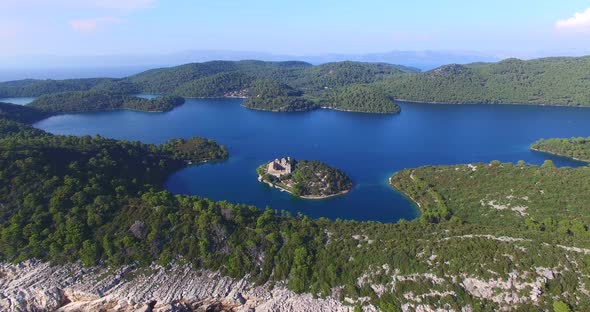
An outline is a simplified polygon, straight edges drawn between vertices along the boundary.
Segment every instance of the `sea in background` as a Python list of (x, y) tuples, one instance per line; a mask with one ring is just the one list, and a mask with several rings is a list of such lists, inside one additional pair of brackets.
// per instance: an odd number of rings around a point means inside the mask
[(15, 104), (20, 105), (26, 105), (32, 102), (37, 98), (35, 97), (18, 97), (14, 98), (0, 98), (0, 102), (7, 103)]
[[(388, 222), (415, 218), (418, 214), (416, 207), (402, 195), (388, 186), (388, 178), (395, 172), (403, 169), (428, 165), (445, 165), (492, 161), (515, 162), (522, 160), (532, 164), (540, 164), (549, 158), (559, 166), (578, 166), (586, 164), (559, 157), (530, 151), (528, 146), (538, 138), (584, 136), (590, 136), (590, 108), (510, 105), (461, 105), (400, 103), (403, 113), (396, 115), (364, 114), (322, 110), (298, 113), (276, 113), (250, 110), (243, 107), (241, 99), (188, 99), (184, 105), (166, 113), (147, 113), (123, 110), (106, 112), (57, 115), (36, 123), (35, 127), (57, 134), (78, 135), (99, 135), (116, 139), (137, 140), (148, 143), (161, 143), (171, 138), (199, 136), (213, 139), (229, 148), (230, 158), (224, 162), (190, 166), (171, 175), (164, 186), (172, 193), (197, 195), (213, 199), (248, 204), (320, 217)], [(349, 194), (325, 200), (302, 200), (258, 182), (255, 169), (261, 164), (284, 155), (298, 159), (319, 160), (342, 170), (352, 178), (355, 187)]]
[(53, 68), (42, 67), (34, 68), (0, 68), (0, 82), (27, 79), (67, 79), (90, 78), (102, 77), (115, 78), (121, 78), (135, 74), (156, 67), (152, 65), (139, 65), (137, 66), (111, 66), (89, 67), (64, 67), (64, 66)]

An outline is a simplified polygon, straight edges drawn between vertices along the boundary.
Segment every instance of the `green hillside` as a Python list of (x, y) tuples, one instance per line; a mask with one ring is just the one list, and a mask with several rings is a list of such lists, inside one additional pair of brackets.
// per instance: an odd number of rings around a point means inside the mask
[(590, 138), (578, 137), (580, 138), (572, 138), (568, 139), (562, 138), (542, 139), (535, 142), (530, 146), (532, 150), (544, 152), (570, 158), (587, 162), (590, 162)]
[(347, 110), (383, 113), (379, 105), (364, 105), (355, 98), (359, 94), (357, 85), (373, 85), (374, 89), (363, 88), (364, 97), (373, 101), (384, 96), (400, 100), (443, 103), (537, 104), (551, 105), (590, 106), (590, 57), (564, 57), (529, 60), (508, 59), (497, 63), (477, 63), (465, 65), (448, 65), (423, 73), (407, 67), (385, 64), (353, 62), (334, 62), (315, 66), (304, 62), (220, 61), (187, 64), (173, 67), (149, 70), (123, 79), (97, 78), (93, 79), (45, 80), (25, 80), (0, 83), (0, 97), (37, 96), (68, 92), (91, 91), (129, 95), (140, 93), (175, 95), (186, 97), (250, 97), (257, 81), (271, 81), (288, 86), (301, 92), (305, 99), (263, 99), (257, 108), (279, 111), (275, 107), (299, 106), (298, 110), (315, 108), (303, 102), (328, 103), (335, 99), (346, 104)]
[(93, 78), (89, 79), (79, 79), (57, 80), (38, 80), (32, 79), (4, 82), (0, 82), (0, 97), (35, 97), (55, 93), (71, 91), (87, 91), (98, 85), (111, 81), (113, 79), (101, 78)]
[(150, 100), (124, 94), (92, 90), (93, 91), (78, 91), (58, 93), (41, 96), (27, 106), (49, 113), (70, 113), (81, 112), (104, 111), (119, 109), (125, 109), (138, 110), (152, 112), (161, 112), (168, 111), (184, 103), (184, 99), (180, 97), (168, 96), (162, 96)]
[(5, 103), (0, 103), (0, 118), (10, 119), (21, 123), (33, 123), (40, 120), (50, 116), (50, 114), (46, 112), (27, 106)]
[(549, 58), (526, 61), (515, 59), (509, 59), (496, 63), (479, 63), (467, 65), (448, 65), (420, 74), (406, 75), (380, 82), (379, 86), (389, 94), (397, 99), (426, 102), (454, 103), (527, 104), (537, 104), (579, 106), (590, 106), (590, 57), (581, 57), (577, 58)]
[(322, 106), (338, 110), (358, 112), (385, 113), (397, 113), (401, 110), (399, 106), (394, 103), (392, 99), (379, 89), (370, 85), (350, 85), (336, 89), (323, 99)]
[[(423, 214), (418, 220), (387, 224), (368, 222), (331, 221), (283, 214), (246, 205), (217, 202), (193, 196), (175, 196), (161, 190), (165, 178), (188, 161), (197, 162), (227, 157), (224, 149), (205, 139), (175, 140), (161, 146), (91, 137), (54, 136), (7, 119), (0, 119), (0, 129), (12, 128), (0, 140), (0, 260), (16, 262), (33, 258), (59, 263), (77, 261), (87, 265), (101, 263), (115, 267), (131, 263), (147, 267), (154, 261), (163, 264), (179, 261), (234, 277), (247, 277), (256, 282), (281, 282), (294, 291), (332, 297), (338, 288), (337, 300), (348, 298), (353, 305), (373, 304), (381, 310), (398, 311), (403, 304), (411, 310), (419, 306), (440, 307), (457, 310), (470, 305), (474, 311), (495, 311), (509, 308), (528, 311), (549, 310), (556, 301), (578, 308), (590, 306), (585, 287), (590, 283), (589, 215), (586, 208), (590, 205), (589, 188), (590, 168), (565, 169), (496, 163), (407, 169), (392, 177), (392, 185), (416, 200)], [(518, 298), (518, 304), (494, 298), (493, 293)]]

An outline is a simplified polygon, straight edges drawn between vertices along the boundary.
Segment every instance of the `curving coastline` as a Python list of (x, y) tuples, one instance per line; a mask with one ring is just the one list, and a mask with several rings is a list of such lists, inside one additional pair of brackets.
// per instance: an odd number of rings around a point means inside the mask
[(304, 199), (318, 200), (331, 198), (336, 197), (347, 194), (351, 191), (351, 189), (340, 192), (335, 194), (327, 195), (297, 195), (288, 189), (284, 188), (277, 184), (274, 184), (268, 181), (265, 181), (259, 174), (258, 179), (258, 181), (266, 184), (270, 186), (271, 187), (273, 187), (297, 197)]
[(530, 150), (533, 151), (550, 155), (557, 156), (573, 160), (586, 163), (590, 163), (590, 159), (583, 159), (569, 156), (558, 153), (531, 147), (530, 146)]

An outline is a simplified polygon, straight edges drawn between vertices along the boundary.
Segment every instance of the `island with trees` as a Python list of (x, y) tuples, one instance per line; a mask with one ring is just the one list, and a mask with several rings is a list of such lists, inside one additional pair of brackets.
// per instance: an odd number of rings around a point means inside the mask
[(248, 92), (248, 97), (244, 104), (244, 106), (251, 109), (272, 111), (275, 112), (284, 112), (307, 111), (319, 108), (318, 104), (302, 96), (303, 92), (295, 89), (288, 85), (272, 80), (256, 80)]
[(32, 107), (27, 106), (8, 103), (4, 103), (0, 102), (0, 120), (1, 118), (13, 120), (20, 123), (30, 123), (30, 124), (48, 117), (52, 114)]
[[(496, 63), (450, 64), (425, 72), (404, 66), (346, 61), (314, 65), (303, 62), (221, 61), (203, 62), (150, 70), (124, 78), (106, 78), (51, 80), (38, 80), (30, 79), (0, 83), (0, 97), (32, 97), (62, 94), (42, 101), (53, 101), (59, 98), (67, 102), (73, 99), (92, 98), (101, 103), (106, 97), (115, 104), (101, 104), (96, 109), (126, 108), (153, 111), (170, 109), (173, 105), (140, 101), (122, 97), (143, 93), (202, 98), (231, 97), (248, 98), (243, 105), (248, 108), (278, 112), (288, 112), (312, 110), (322, 107), (346, 111), (376, 113), (397, 113), (400, 109), (392, 100), (438, 103), (532, 104), (545, 105), (588, 106), (590, 95), (590, 79), (586, 78), (590, 67), (590, 56), (535, 59), (531, 60), (507, 59)], [(74, 110), (69, 105), (58, 108), (65, 112)]]
[(350, 178), (340, 170), (329, 166), (321, 162), (317, 161), (296, 160), (290, 157), (285, 157), (280, 159), (276, 159), (257, 168), (258, 177), (259, 181), (288, 192), (295, 196), (306, 199), (323, 199), (345, 194), (349, 192), (352, 188), (352, 182)]
[[(23, 80), (0, 83), (0, 97), (37, 96), (56, 96), (51, 98), (38, 100), (53, 111), (68, 112), (80, 111), (75, 103), (89, 99), (100, 104), (94, 105), (83, 104), (95, 110), (103, 110), (123, 108), (146, 110), (166, 109), (151, 103), (135, 103), (135, 105), (125, 105), (131, 100), (125, 97), (140, 93), (157, 94), (199, 98), (236, 97), (247, 98), (243, 106), (253, 109), (277, 112), (290, 112), (314, 110), (322, 106), (347, 111), (357, 111), (381, 113), (385, 111), (389, 112), (400, 109), (387, 100), (383, 102), (382, 91), (375, 88), (363, 88), (361, 93), (357, 88), (348, 89), (343, 87), (356, 84), (369, 84), (393, 76), (417, 72), (416, 69), (396, 65), (353, 62), (337, 62), (315, 66), (302, 62), (222, 61), (211, 61), (150, 70), (139, 74), (119, 79), (106, 78), (57, 80)], [(55, 104), (56, 99), (67, 104)], [(113, 104), (104, 104), (106, 98)], [(344, 95), (334, 95), (343, 91)]]
[(351, 112), (376, 113), (399, 113), (401, 110), (399, 106), (388, 96), (382, 90), (370, 85), (356, 84), (340, 88), (331, 93), (323, 102), (322, 106), (325, 108)]
[(530, 148), (534, 151), (537, 151), (555, 155), (570, 158), (576, 160), (590, 163), (590, 138), (578, 137), (573, 138), (561, 138), (541, 139), (533, 143)]
[(152, 112), (164, 112), (169, 111), (178, 106), (184, 104), (184, 98), (175, 96), (163, 96), (152, 99), (146, 99), (126, 94), (95, 90), (89, 91), (74, 91), (51, 94), (42, 96), (36, 99), (31, 103), (28, 106), (50, 113), (69, 113), (86, 112), (105, 111), (123, 109)]

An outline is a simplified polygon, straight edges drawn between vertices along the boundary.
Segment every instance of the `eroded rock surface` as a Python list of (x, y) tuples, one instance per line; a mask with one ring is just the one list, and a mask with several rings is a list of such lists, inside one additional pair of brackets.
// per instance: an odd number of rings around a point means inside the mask
[(279, 285), (271, 289), (268, 285), (256, 286), (245, 279), (238, 280), (223, 276), (219, 273), (201, 270), (194, 270), (187, 266), (173, 266), (167, 269), (154, 265), (148, 268), (123, 267), (115, 270), (95, 267), (88, 268), (77, 264), (53, 266), (46, 262), (26, 261), (19, 264), (0, 264), (0, 311), (167, 311), (302, 311), (352, 311), (352, 307), (343, 304), (333, 299), (318, 299), (308, 294), (298, 295)]

